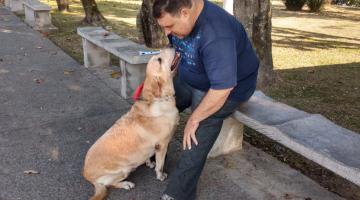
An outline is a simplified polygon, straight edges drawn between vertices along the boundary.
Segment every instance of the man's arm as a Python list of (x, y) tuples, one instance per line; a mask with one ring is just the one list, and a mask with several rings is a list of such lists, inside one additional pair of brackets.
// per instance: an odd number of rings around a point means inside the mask
[(191, 138), (196, 145), (198, 144), (198, 143), (196, 139), (195, 134), (200, 122), (205, 119), (207, 118), (219, 110), (224, 104), (230, 93), (233, 88), (228, 88), (230, 89), (218, 89), (220, 90), (209, 89), (209, 90), (200, 103), (196, 109), (195, 109), (187, 122), (184, 132), (183, 143), (183, 149), (185, 150), (187, 146), (190, 150), (191, 148)]

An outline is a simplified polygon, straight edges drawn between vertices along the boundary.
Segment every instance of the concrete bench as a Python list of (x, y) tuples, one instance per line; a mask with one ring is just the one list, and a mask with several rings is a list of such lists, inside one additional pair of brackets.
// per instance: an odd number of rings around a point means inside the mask
[(146, 65), (152, 55), (140, 55), (138, 51), (146, 51), (151, 50), (142, 45), (138, 44), (111, 32), (109, 32), (100, 27), (82, 27), (77, 29), (77, 33), (82, 37), (84, 58), (84, 66), (88, 68), (101, 67), (110, 67), (110, 54), (112, 54), (119, 58), (119, 62), (121, 74), (120, 80), (121, 80), (120, 92), (122, 97), (126, 99), (132, 96), (133, 93), (136, 89), (143, 81), (145, 77), (145, 73)]
[(23, 2), (25, 13), (25, 22), (35, 29), (36, 30), (40, 30), (47, 31), (54, 30), (58, 29), (56, 27), (52, 25), (51, 20), (51, 14), (50, 16), (51, 7), (45, 4), (35, 0), (27, 0)]
[(24, 10), (23, 5), (23, 0), (5, 0), (5, 2), (4, 2), (6, 7), (10, 9), (10, 11), (15, 12), (23, 11)]
[(246, 103), (240, 107), (239, 111), (236, 111), (233, 116), (236, 120), (279, 143), (307, 158), (328, 169), (359, 186), (360, 186), (360, 135), (356, 133), (338, 126), (319, 114), (310, 114), (291, 107), (285, 104), (279, 103), (268, 97), (261, 92), (255, 92), (254, 96)]
[(241, 150), (242, 148), (243, 137), (244, 125), (237, 120), (237, 119), (232, 116), (224, 120), (223, 125), (220, 132), (218, 137), (214, 145), (208, 155), (209, 158), (218, 157), (216, 156), (225, 155), (235, 151)]

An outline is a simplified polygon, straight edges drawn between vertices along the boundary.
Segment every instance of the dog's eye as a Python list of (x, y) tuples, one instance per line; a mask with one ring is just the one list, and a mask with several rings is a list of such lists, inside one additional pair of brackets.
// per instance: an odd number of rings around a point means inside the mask
[(158, 58), (159, 63), (161, 64), (162, 63), (162, 59), (160, 58)]

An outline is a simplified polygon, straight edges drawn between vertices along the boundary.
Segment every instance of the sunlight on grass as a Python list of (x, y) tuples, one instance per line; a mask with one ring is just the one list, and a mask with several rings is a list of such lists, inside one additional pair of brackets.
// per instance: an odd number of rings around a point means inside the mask
[(106, 19), (111, 20), (124, 22), (132, 25), (136, 25), (136, 18), (123, 18), (112, 15), (106, 15)]
[(305, 11), (299, 12), (286, 11), (284, 5), (279, 1), (272, 1), (275, 6), (272, 21), (273, 31), (272, 35), (273, 43), (273, 57), (275, 69), (286, 69), (336, 64), (343, 64), (355, 62), (360, 62), (360, 28), (359, 24), (360, 16), (360, 9), (358, 12), (352, 11), (345, 11), (341, 8), (337, 8), (333, 7), (328, 11), (321, 13), (310, 13)]

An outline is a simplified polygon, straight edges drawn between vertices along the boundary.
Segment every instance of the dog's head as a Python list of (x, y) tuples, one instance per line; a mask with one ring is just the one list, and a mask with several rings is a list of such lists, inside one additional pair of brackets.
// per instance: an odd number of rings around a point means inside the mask
[(175, 93), (172, 80), (174, 72), (176, 69), (177, 63), (179, 59), (178, 55), (176, 54), (174, 49), (167, 48), (160, 50), (160, 54), (153, 56), (150, 60), (147, 65), (146, 74), (142, 96), (146, 100), (152, 101), (155, 98), (160, 98), (170, 96), (174, 96)]

